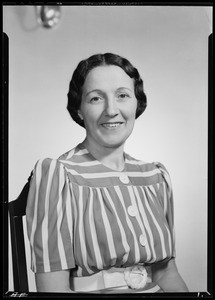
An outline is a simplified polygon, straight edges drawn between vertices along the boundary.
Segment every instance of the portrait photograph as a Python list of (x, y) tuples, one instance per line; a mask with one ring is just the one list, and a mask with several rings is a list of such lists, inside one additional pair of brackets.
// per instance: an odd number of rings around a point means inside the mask
[(72, 3), (51, 5), (13, 5), (5, 3), (2, 7), (3, 25), (2, 51), (4, 86), (2, 105), (4, 121), (3, 158), (4, 207), (4, 240), (3, 244), (5, 256), (4, 295), (26, 297), (32, 295), (39, 297), (45, 293), (62, 293), (68, 296), (96, 297), (100, 294), (123, 294), (127, 297), (149, 294), (152, 298), (160, 293), (178, 293), (210, 296), (212, 275), (210, 262), (212, 231), (211, 226), (212, 189), (210, 157), (212, 131), (210, 123), (212, 116), (212, 22), (213, 4), (185, 5), (181, 3), (171, 5), (135, 3)]

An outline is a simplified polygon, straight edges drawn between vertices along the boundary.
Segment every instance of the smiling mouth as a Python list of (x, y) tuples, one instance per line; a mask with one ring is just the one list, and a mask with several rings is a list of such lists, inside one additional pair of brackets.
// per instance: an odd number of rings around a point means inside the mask
[(110, 122), (106, 123), (102, 123), (101, 126), (102, 126), (109, 129), (113, 129), (118, 128), (121, 124), (122, 126), (123, 122)]

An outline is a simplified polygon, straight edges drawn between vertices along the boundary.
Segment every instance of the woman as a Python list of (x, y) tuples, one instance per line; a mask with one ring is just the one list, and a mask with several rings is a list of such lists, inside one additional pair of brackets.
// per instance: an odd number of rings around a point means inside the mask
[(173, 216), (173, 200), (170, 179), (167, 171), (161, 163), (146, 163), (135, 159), (124, 152), (125, 142), (132, 132), (136, 118), (142, 114), (146, 107), (146, 96), (143, 90), (143, 83), (136, 68), (126, 59), (114, 54), (107, 53), (92, 56), (80, 62), (73, 74), (68, 93), (68, 110), (73, 119), (86, 130), (86, 137), (84, 141), (57, 159), (44, 158), (37, 162), (31, 183), (26, 211), (28, 233), (32, 254), (32, 269), (35, 273), (37, 289), (40, 292), (76, 292), (76, 291), (101, 293), (170, 292), (187, 292), (188, 290), (176, 267)]

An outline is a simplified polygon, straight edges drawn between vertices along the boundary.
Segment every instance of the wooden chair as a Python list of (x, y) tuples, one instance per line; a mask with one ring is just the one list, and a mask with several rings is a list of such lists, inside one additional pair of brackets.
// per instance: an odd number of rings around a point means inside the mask
[(12, 259), (13, 273), (14, 287), (14, 291), (19, 292), (28, 292), (29, 290), (27, 271), (26, 260), (26, 255), (24, 238), (23, 223), (23, 217), (26, 213), (25, 214), (28, 193), (30, 184), (30, 180), (32, 176), (33, 172), (32, 172), (28, 179), (28, 181), (25, 185), (17, 199), (8, 203), (9, 216), (10, 220), (11, 242)]

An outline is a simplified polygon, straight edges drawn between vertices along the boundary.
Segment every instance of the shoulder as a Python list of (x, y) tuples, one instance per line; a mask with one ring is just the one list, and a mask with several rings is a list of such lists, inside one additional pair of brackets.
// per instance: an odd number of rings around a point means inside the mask
[(63, 161), (67, 162), (69, 161), (71, 162), (75, 160), (75, 161), (80, 157), (85, 154), (89, 152), (88, 151), (82, 147), (81, 146), (79, 143), (78, 145), (62, 154), (58, 157), (58, 160), (63, 162)]
[(62, 154), (58, 157), (58, 160), (70, 160), (72, 158), (76, 151), (76, 148), (73, 148), (69, 150)]
[(38, 181), (42, 179), (46, 179), (48, 180), (53, 177), (66, 176), (67, 171), (64, 164), (60, 161), (59, 160), (54, 158), (45, 157), (43, 158), (38, 159), (34, 166), (32, 173), (33, 177)]
[(153, 170), (157, 172), (162, 174), (163, 175), (169, 175), (169, 173), (167, 169), (163, 163), (156, 161), (153, 162), (145, 161), (138, 159), (135, 158), (127, 154), (126, 155), (126, 161), (128, 164), (132, 164), (141, 167), (142, 171), (153, 171)]
[(158, 169), (167, 185), (168, 188), (171, 189), (172, 189), (172, 185), (170, 175), (167, 169), (164, 165), (163, 163), (159, 162), (153, 162), (153, 163), (156, 167)]
[(153, 162), (152, 164), (155, 166), (164, 177), (166, 179), (170, 177), (169, 173), (166, 167), (163, 163), (159, 162)]
[(57, 159), (46, 157), (38, 159), (35, 165), (35, 169), (41, 168), (43, 169), (47, 169), (58, 165), (59, 167), (60, 165), (61, 164), (59, 160)]
[(132, 165), (138, 167), (145, 166), (145, 167), (151, 163), (144, 161), (143, 161), (139, 159), (135, 158), (132, 156), (126, 153), (125, 154), (125, 158), (126, 162), (128, 165)]
[(144, 161), (133, 157), (126, 153), (126, 163), (137, 167), (138, 168), (142, 171), (153, 171), (158, 173), (162, 173), (163, 174), (164, 172), (168, 173), (167, 169), (166, 168), (162, 163), (158, 162), (154, 162)]
[(134, 171), (137, 170), (146, 174), (146, 176), (158, 176), (164, 180), (169, 186), (171, 186), (171, 182), (169, 173), (166, 167), (163, 163), (157, 161), (151, 162), (144, 161), (139, 159), (137, 159), (127, 154), (126, 155), (126, 162), (129, 169)]
[(156, 162), (151, 163), (154, 164), (156, 168), (157, 168), (161, 171), (160, 172), (164, 173), (168, 173), (169, 175), (169, 173), (166, 167), (163, 163), (159, 162), (156, 161)]

